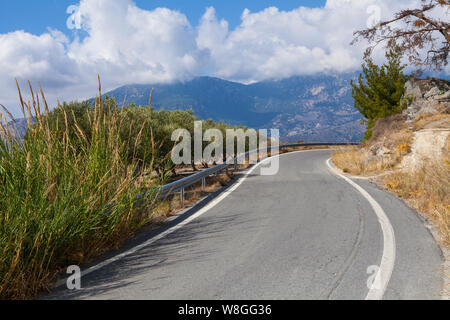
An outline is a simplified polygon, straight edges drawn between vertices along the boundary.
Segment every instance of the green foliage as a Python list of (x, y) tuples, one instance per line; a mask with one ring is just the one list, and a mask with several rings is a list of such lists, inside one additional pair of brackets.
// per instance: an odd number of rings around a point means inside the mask
[[(114, 98), (104, 97), (104, 114), (116, 113), (120, 124), (119, 132), (121, 140), (124, 144), (123, 157), (124, 162), (138, 161), (139, 165), (150, 166), (163, 178), (170, 174), (174, 166), (171, 160), (170, 155), (175, 143), (171, 139), (172, 133), (177, 129), (187, 129), (193, 138), (194, 134), (194, 122), (199, 120), (191, 110), (181, 110), (167, 111), (163, 109), (156, 110), (148, 106), (138, 106), (131, 104), (122, 108), (117, 105)], [(80, 129), (90, 140), (92, 132), (90, 120), (94, 115), (94, 109), (87, 100), (81, 103), (77, 102), (65, 103), (48, 114), (49, 125), (53, 133), (62, 139), (66, 131), (74, 147), (80, 152), (83, 147), (84, 142), (78, 139)], [(214, 128), (220, 130), (225, 138), (227, 129), (245, 128), (237, 126), (233, 127), (222, 122), (215, 122), (210, 119), (202, 122), (203, 131)], [(205, 148), (209, 142), (203, 142)], [(226, 145), (224, 142), (224, 154)], [(141, 143), (136, 143), (137, 139)]]
[(387, 63), (381, 66), (376, 65), (367, 53), (365, 57), (365, 61), (362, 66), (363, 72), (359, 77), (357, 83), (351, 82), (355, 108), (365, 117), (364, 121), (367, 125), (367, 130), (365, 136), (366, 141), (371, 137), (373, 128), (377, 119), (383, 118), (395, 114), (400, 113), (407, 105), (406, 101), (402, 98), (404, 94), (404, 86), (408, 78), (403, 73), (403, 69), (407, 66), (401, 64), (402, 53), (398, 47), (390, 50), (386, 53)]
[[(61, 268), (68, 265), (85, 263), (108, 248), (116, 246), (150, 219), (152, 215), (152, 203), (136, 203), (135, 199), (144, 192), (148, 192), (164, 181), (153, 179), (151, 165), (142, 165), (140, 159), (129, 157), (127, 146), (130, 136), (121, 133), (121, 111), (108, 104), (106, 113), (103, 102), (97, 101), (94, 108), (85, 103), (65, 104), (50, 114), (40, 115), (38, 101), (33, 101), (36, 112), (33, 117), (30, 110), (27, 116), (35, 118), (35, 125), (29, 123), (28, 130), (23, 142), (5, 132), (6, 124), (0, 125), (0, 132), (4, 137), (0, 143), (0, 298), (28, 298), (47, 288), (49, 282)], [(134, 137), (133, 143), (138, 148), (145, 144), (145, 140)], [(32, 110), (28, 104), (24, 109)]]
[[(53, 277), (67, 265), (85, 263), (112, 247), (116, 247), (152, 218), (155, 202), (136, 200), (139, 196), (152, 190), (165, 182), (173, 167), (170, 155), (175, 142), (170, 140), (174, 129), (185, 128), (193, 135), (195, 117), (192, 110), (184, 111), (168, 111), (133, 105), (120, 108), (114, 99), (106, 97), (101, 100), (97, 98), (93, 107), (89, 101), (65, 103), (52, 111), (41, 114), (38, 100), (22, 105), (28, 112), (29, 122), (26, 135), (22, 142), (9, 133), (7, 124), (0, 115), (0, 298), (29, 298), (46, 289)], [(224, 133), (231, 126), (208, 120), (203, 122), (203, 130), (216, 127)], [(43, 102), (46, 97), (41, 93)], [(155, 171), (159, 176), (155, 178)]]

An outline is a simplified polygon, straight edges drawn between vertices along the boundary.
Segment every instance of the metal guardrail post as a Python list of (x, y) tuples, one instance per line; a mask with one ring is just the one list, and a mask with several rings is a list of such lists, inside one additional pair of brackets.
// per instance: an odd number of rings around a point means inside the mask
[(204, 178), (206, 177), (202, 178), (202, 189), (204, 192), (206, 185), (206, 178)]
[(237, 157), (235, 157), (234, 160), (234, 169), (236, 172), (237, 168)]
[(184, 204), (185, 190), (183, 186), (180, 190), (180, 196), (181, 206), (184, 207)]

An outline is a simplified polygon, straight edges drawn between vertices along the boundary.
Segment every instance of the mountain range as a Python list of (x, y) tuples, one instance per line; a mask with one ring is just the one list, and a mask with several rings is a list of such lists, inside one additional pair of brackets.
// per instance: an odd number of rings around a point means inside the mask
[(312, 142), (324, 141), (329, 142), (357, 142), (363, 137), (364, 127), (360, 124), (361, 114), (353, 108), (353, 99), (351, 93), (350, 80), (355, 78), (357, 74), (324, 75), (320, 74), (312, 76), (298, 76), (285, 79), (259, 82), (247, 85), (211, 77), (199, 77), (189, 81), (170, 84), (157, 84), (147, 85), (139, 84), (122, 86), (105, 94), (111, 97), (115, 97), (120, 106), (125, 98), (127, 104), (133, 102), (137, 105), (148, 105), (150, 94), (153, 88), (152, 106), (156, 108), (163, 108), (167, 110), (182, 109), (193, 109), (196, 116), (202, 119), (212, 119), (234, 125), (243, 125), (257, 129), (262, 128), (268, 129), (275, 128), (280, 130), (281, 140), (288, 142), (302, 140)]
[[(257, 129), (279, 129), (281, 141), (288, 142), (298, 141), (319, 142), (359, 142), (363, 136), (364, 128), (360, 123), (361, 114), (353, 108), (353, 99), (351, 93), (350, 80), (355, 78), (357, 74), (324, 75), (320, 74), (312, 76), (298, 76), (285, 79), (259, 82), (247, 85), (211, 77), (199, 77), (189, 81), (169, 84), (151, 84), (147, 85), (139, 84), (123, 86), (104, 94), (115, 98), (120, 106), (125, 98), (127, 104), (134, 102), (137, 105), (148, 105), (150, 94), (153, 88), (152, 105), (156, 109), (163, 108), (167, 110), (184, 109), (193, 109), (196, 116), (200, 119), (212, 119), (234, 125), (242, 125)], [(22, 137), (26, 130), (26, 119), (17, 119), (14, 126)]]

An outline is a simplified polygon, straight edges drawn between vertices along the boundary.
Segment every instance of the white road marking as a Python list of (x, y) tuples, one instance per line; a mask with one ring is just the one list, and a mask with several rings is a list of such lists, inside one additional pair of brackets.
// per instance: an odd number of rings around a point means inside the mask
[(327, 165), (332, 173), (342, 178), (360, 192), (368, 201), (376, 214), (382, 230), (383, 236), (383, 251), (379, 271), (376, 276), (374, 284), (380, 284), (379, 288), (373, 285), (370, 289), (365, 299), (368, 300), (381, 300), (391, 277), (394, 266), (396, 253), (396, 248), (394, 232), (393, 228), (387, 216), (384, 211), (375, 199), (366, 191), (360, 186), (347, 177), (339, 173), (330, 163), (331, 159), (327, 159)]

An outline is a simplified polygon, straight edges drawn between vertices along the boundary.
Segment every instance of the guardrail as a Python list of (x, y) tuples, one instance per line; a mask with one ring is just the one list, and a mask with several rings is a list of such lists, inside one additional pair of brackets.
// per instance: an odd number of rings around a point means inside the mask
[(182, 205), (184, 204), (185, 192), (185, 188), (186, 188), (202, 180), (202, 187), (205, 188), (206, 184), (206, 177), (216, 174), (228, 169), (233, 164), (236, 171), (238, 161), (244, 157), (248, 157), (253, 154), (263, 151), (266, 153), (270, 150), (297, 147), (333, 146), (346, 146), (357, 145), (360, 143), (295, 143), (293, 144), (278, 145), (254, 150), (236, 156), (233, 159), (234, 164), (226, 163), (219, 164), (189, 176), (157, 188), (153, 191), (160, 197), (166, 197), (179, 190), (180, 192), (180, 200)]

